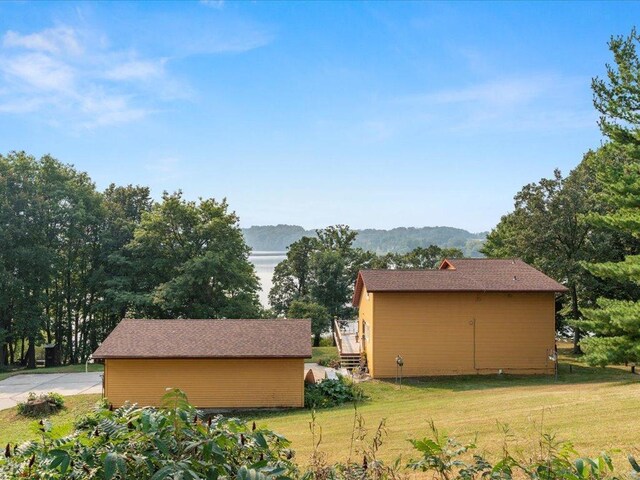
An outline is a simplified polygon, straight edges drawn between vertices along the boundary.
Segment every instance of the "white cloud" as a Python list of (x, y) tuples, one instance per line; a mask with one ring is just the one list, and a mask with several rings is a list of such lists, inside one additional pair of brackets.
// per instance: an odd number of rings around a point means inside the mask
[(225, 1), (223, 0), (200, 0), (200, 3), (209, 7), (217, 9), (221, 9), (224, 7)]
[(407, 97), (405, 100), (430, 104), (482, 103), (503, 107), (514, 106), (531, 101), (542, 93), (548, 90), (553, 83), (552, 77), (538, 76), (537, 77), (508, 79), (501, 79), (488, 82), (455, 89), (447, 89), (425, 94)]
[(90, 93), (79, 98), (79, 103), (81, 111), (86, 114), (87, 120), (83, 121), (83, 126), (90, 128), (120, 123), (127, 123), (144, 118), (150, 111), (144, 108), (131, 106), (131, 99), (125, 96), (110, 95), (100, 91)]
[(541, 74), (522, 77), (507, 77), (457, 88), (450, 88), (396, 98), (393, 103), (404, 110), (405, 118), (410, 119), (416, 123), (429, 123), (436, 129), (464, 132), (517, 131), (535, 131), (555, 129), (572, 129), (591, 128), (594, 123), (594, 116), (589, 101), (585, 102), (585, 98), (582, 91), (589, 86), (588, 79), (563, 77), (558, 75)]
[(42, 107), (44, 103), (44, 99), (34, 98), (17, 98), (0, 104), (0, 113), (20, 114), (29, 113), (36, 111)]
[(46, 29), (41, 32), (31, 34), (23, 35), (10, 30), (3, 36), (3, 45), (6, 47), (20, 47), (31, 50), (46, 52), (54, 54), (70, 54), (77, 55), (81, 54), (83, 50), (77, 38), (76, 32), (72, 29), (68, 27), (57, 27), (59, 28)]
[(145, 79), (161, 77), (165, 72), (165, 64), (168, 59), (162, 59), (158, 60), (137, 60), (127, 61), (117, 65), (110, 69), (106, 74), (107, 78), (115, 80), (145, 80)]
[(269, 42), (271, 37), (252, 25), (238, 21), (220, 24), (222, 28), (213, 28), (205, 19), (193, 25), (184, 23), (186, 18), (176, 19), (169, 29), (174, 31), (162, 36), (153, 46), (153, 51), (163, 51), (164, 55), (145, 56), (135, 49), (119, 49), (101, 32), (64, 25), (29, 33), (10, 30), (0, 37), (0, 113), (13, 114), (38, 113), (40, 118), (57, 125), (66, 125), (72, 128), (92, 128), (138, 121), (151, 114), (166, 109), (167, 103), (192, 99), (194, 95), (190, 86), (169, 71), (170, 59), (199, 54), (239, 53), (259, 47)]
[(160, 81), (165, 74), (164, 66), (166, 59), (143, 59), (131, 52), (123, 53), (109, 49), (103, 38), (90, 35), (65, 26), (25, 35), (10, 31), (4, 35), (0, 52), (0, 112), (16, 114), (38, 112), (52, 124), (68, 125), (72, 128), (92, 128), (136, 121), (143, 118), (154, 110), (151, 105), (155, 102), (153, 86), (138, 84), (152, 78)]
[(73, 87), (74, 79), (74, 73), (71, 66), (52, 57), (42, 53), (27, 53), (3, 59), (0, 63), (0, 67), (9, 78), (23, 86), (28, 86), (45, 91), (66, 91)]

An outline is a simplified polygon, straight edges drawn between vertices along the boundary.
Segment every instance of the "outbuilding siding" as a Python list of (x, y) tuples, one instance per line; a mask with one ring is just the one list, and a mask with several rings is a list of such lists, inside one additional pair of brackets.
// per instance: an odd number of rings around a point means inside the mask
[[(358, 324), (359, 340), (361, 343), (361, 349), (366, 355), (368, 368), (371, 375), (373, 375), (374, 357), (373, 347), (374, 331), (374, 298), (375, 294), (368, 292), (363, 286), (363, 291), (360, 302), (359, 309)], [(369, 335), (365, 337), (364, 321), (368, 325)]]
[(304, 403), (303, 358), (213, 359), (202, 358), (190, 359), (119, 359), (110, 358), (105, 360), (105, 395), (114, 406), (120, 406), (128, 400), (145, 406), (157, 406), (167, 388), (178, 388), (184, 391), (193, 405), (203, 408), (303, 407)]
[(366, 319), (373, 332), (373, 344), (365, 347), (371, 374), (375, 378), (396, 377), (396, 355), (400, 355), (404, 358), (403, 376), (420, 376), (495, 373), (501, 370), (506, 373), (553, 373), (553, 363), (548, 357), (554, 347), (555, 325), (555, 294), (551, 292), (375, 292), (368, 295), (364, 291), (360, 298), (360, 334), (362, 334), (362, 318)]

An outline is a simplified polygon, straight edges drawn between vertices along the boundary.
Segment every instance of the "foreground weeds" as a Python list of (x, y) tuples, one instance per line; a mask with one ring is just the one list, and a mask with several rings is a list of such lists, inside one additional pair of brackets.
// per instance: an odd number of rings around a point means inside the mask
[(495, 459), (477, 451), (476, 441), (462, 443), (438, 429), (433, 422), (429, 423), (429, 435), (421, 439), (413, 439), (409, 441), (413, 448), (413, 455), (405, 463), (400, 456), (388, 465), (378, 457), (387, 434), (386, 419), (381, 420), (370, 436), (363, 417), (354, 405), (351, 445), (347, 459), (343, 462), (328, 464), (326, 455), (322, 450), (322, 430), (313, 412), (309, 427), (314, 446), (309, 465), (303, 476), (304, 480), (392, 480), (412, 478), (429, 478), (439, 480), (509, 480), (513, 479), (550, 480), (640, 479), (640, 466), (633, 456), (629, 455), (629, 465), (625, 471), (616, 471), (610, 455), (604, 452), (594, 457), (582, 457), (574, 448), (572, 442), (559, 440), (555, 435), (541, 431), (534, 451), (520, 451), (513, 448), (516, 438), (507, 425), (497, 424), (504, 438), (499, 454)]
[(0, 479), (201, 480), (394, 480), (409, 478), (426, 478), (438, 480), (557, 480), (640, 479), (640, 466), (633, 457), (629, 457), (630, 467), (616, 470), (609, 454), (604, 452), (594, 457), (581, 457), (572, 444), (540, 429), (537, 445), (522, 451), (515, 448), (518, 438), (507, 426), (499, 424), (504, 440), (496, 457), (479, 452), (474, 441), (463, 443), (448, 435), (430, 422), (428, 436), (410, 440), (413, 453), (406, 459), (399, 457), (389, 464), (380, 458), (387, 438), (387, 421), (383, 419), (373, 427), (368, 427), (358, 408), (354, 405), (349, 446), (344, 452), (345, 460), (337, 463), (328, 462), (323, 446), (322, 428), (313, 411), (308, 429), (314, 446), (306, 468), (295, 457), (289, 441), (271, 430), (235, 419), (220, 416), (204, 417), (189, 403), (183, 392), (171, 389), (164, 398), (162, 408), (139, 408), (132, 404), (113, 410), (105, 402), (97, 405), (95, 411), (79, 419), (74, 433), (61, 436), (47, 419), (35, 421), (33, 425), (40, 439), (19, 444), (7, 444), (0, 462)]

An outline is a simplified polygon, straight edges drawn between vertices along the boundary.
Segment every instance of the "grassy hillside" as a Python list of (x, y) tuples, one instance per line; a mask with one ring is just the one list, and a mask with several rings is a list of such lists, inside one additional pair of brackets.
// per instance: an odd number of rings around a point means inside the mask
[[(479, 250), (487, 233), (471, 233), (465, 230), (451, 227), (436, 227), (408, 228), (400, 227), (389, 230), (371, 229), (358, 230), (358, 236), (355, 243), (356, 247), (382, 254), (391, 252), (400, 253), (407, 252), (419, 246), (424, 247), (431, 245), (436, 245), (440, 247), (455, 247), (460, 249), (468, 256), (480, 256)], [(242, 230), (248, 244), (254, 251), (284, 251), (292, 243), (305, 236), (315, 236), (315, 230), (306, 230), (302, 227), (289, 225), (278, 225), (274, 226), (254, 226)]]
[[(428, 423), (432, 418), (438, 427), (461, 440), (472, 440), (477, 433), (479, 449), (498, 454), (505, 436), (500, 424), (507, 424), (514, 435), (514, 448), (523, 448), (534, 453), (541, 432), (555, 432), (559, 439), (572, 440), (580, 454), (597, 454), (606, 449), (619, 448), (614, 458), (619, 468), (627, 470), (626, 453), (637, 453), (637, 433), (640, 423), (637, 412), (640, 402), (640, 376), (631, 374), (628, 368), (590, 368), (579, 364), (565, 354), (558, 382), (551, 377), (481, 376), (414, 380), (408, 381), (400, 388), (390, 381), (373, 381), (364, 383), (363, 387), (370, 399), (359, 408), (371, 433), (382, 419), (387, 419), (388, 435), (382, 448), (382, 458), (390, 460), (401, 454), (405, 460), (411, 453), (410, 438), (422, 438), (428, 434)], [(354, 413), (352, 405), (317, 412), (317, 421), (322, 428), (322, 449), (328, 456), (329, 461), (345, 460), (349, 452)], [(310, 411), (295, 412), (261, 414), (249, 417), (281, 433), (293, 441), (299, 463), (307, 464), (312, 448), (309, 426)], [(569, 374), (569, 363), (574, 371)]]
[[(640, 376), (631, 374), (628, 367), (594, 368), (586, 367), (571, 356), (566, 347), (563, 351), (559, 380), (546, 376), (473, 376), (406, 380), (401, 388), (392, 381), (372, 381), (361, 384), (369, 399), (357, 408), (366, 421), (366, 428), (371, 436), (382, 419), (386, 419), (388, 432), (381, 450), (381, 458), (391, 460), (402, 454), (403, 464), (413, 453), (407, 439), (427, 437), (429, 430), (428, 421), (433, 419), (438, 427), (461, 440), (473, 440), (477, 433), (478, 450), (490, 456), (499, 452), (505, 440), (509, 442), (511, 451), (519, 450), (529, 455), (536, 455), (541, 431), (555, 433), (559, 440), (572, 440), (580, 455), (595, 455), (604, 450), (618, 449), (612, 455), (619, 471), (627, 472), (626, 453), (640, 454), (637, 443), (637, 434), (640, 423), (637, 413), (640, 402)], [(299, 464), (307, 465), (312, 448), (309, 426), (311, 414), (308, 409), (280, 412), (242, 413), (243, 417), (281, 433), (291, 440)], [(326, 453), (329, 461), (345, 460), (349, 455), (354, 414), (352, 405), (317, 412), (317, 421), (322, 429), (322, 441), (320, 449)], [(20, 442), (36, 435), (30, 426), (34, 422), (16, 415), (14, 409), (0, 411), (0, 444)], [(51, 419), (65, 433), (70, 430), (75, 419), (89, 410), (100, 395), (82, 395), (67, 398), (67, 410)], [(313, 356), (334, 355), (329, 347), (324, 347)], [(505, 435), (505, 424), (510, 430)]]

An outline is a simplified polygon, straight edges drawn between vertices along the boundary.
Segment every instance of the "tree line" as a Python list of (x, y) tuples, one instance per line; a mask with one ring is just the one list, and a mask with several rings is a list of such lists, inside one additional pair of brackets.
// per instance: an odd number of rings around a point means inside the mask
[(489, 257), (520, 257), (562, 282), (569, 288), (569, 294), (559, 300), (558, 330), (573, 333), (575, 353), (585, 352), (588, 363), (599, 365), (640, 361), (640, 224), (640, 62), (637, 51), (640, 39), (635, 29), (629, 35), (612, 37), (609, 45), (614, 61), (607, 68), (606, 78), (593, 78), (592, 85), (594, 106), (600, 115), (599, 125), (606, 141), (598, 148), (587, 152), (578, 166), (564, 177), (557, 169), (551, 177), (525, 186), (515, 197), (514, 210), (506, 215), (490, 233), (482, 250)]
[(83, 362), (124, 316), (167, 318), (187, 318), (256, 317), (262, 314), (257, 295), (259, 284), (235, 215), (224, 200), (204, 199), (195, 202), (183, 200), (181, 192), (164, 193), (160, 201), (152, 201), (148, 187), (110, 185), (105, 191), (98, 191), (88, 175), (49, 156), (37, 159), (23, 152), (13, 152), (0, 157), (0, 366), (20, 362), (34, 368), (36, 346), (46, 342), (56, 344), (62, 363)]

